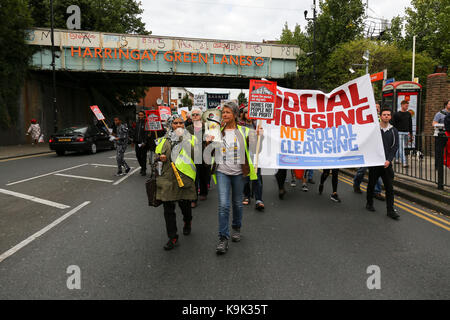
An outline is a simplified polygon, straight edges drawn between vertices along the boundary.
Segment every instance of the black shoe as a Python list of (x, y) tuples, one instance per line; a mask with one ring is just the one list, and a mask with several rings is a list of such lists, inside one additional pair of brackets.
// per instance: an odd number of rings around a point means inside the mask
[(129, 167), (127, 167), (125, 171), (125, 174), (128, 174), (130, 172), (131, 168)]
[(225, 237), (220, 237), (218, 244), (216, 248), (216, 252), (218, 255), (227, 253), (228, 247), (228, 239)]
[(146, 171), (144, 170), (145, 171), (141, 171), (141, 174), (140, 172), (141, 176), (146, 176)]
[(362, 194), (362, 189), (361, 191), (360, 186), (353, 185), (353, 189), (355, 193)]
[(240, 242), (241, 239), (240, 228), (233, 228), (232, 234), (231, 237), (232, 242)]
[(380, 194), (382, 193), (375, 193), (374, 196), (374, 198), (380, 201), (385, 201), (385, 198)]
[(123, 172), (122, 171), (119, 171), (114, 175), (118, 176), (122, 176), (123, 174)]
[(164, 245), (164, 249), (168, 251), (168, 250), (172, 250), (176, 246), (178, 245), (178, 238), (171, 238), (173, 239), (169, 239), (169, 240), (165, 246)]
[(397, 211), (392, 210), (394, 211), (389, 211), (387, 212), (387, 216), (395, 220), (399, 220), (400, 216), (395, 212)]
[(284, 189), (280, 189), (279, 192), (279, 199), (282, 200), (283, 200), (285, 193), (286, 193)]
[(321, 195), (323, 192), (324, 186), (325, 185), (321, 184), (319, 186), (319, 194)]
[(366, 208), (368, 211), (375, 212), (376, 211), (373, 205), (366, 204)]
[(330, 198), (332, 201), (340, 203), (341, 201), (337, 193), (333, 194), (331, 194)]
[(191, 231), (191, 222), (185, 222), (184, 224), (183, 231), (183, 235), (190, 235)]
[(309, 179), (306, 181), (310, 184), (315, 184), (315, 181), (313, 179)]

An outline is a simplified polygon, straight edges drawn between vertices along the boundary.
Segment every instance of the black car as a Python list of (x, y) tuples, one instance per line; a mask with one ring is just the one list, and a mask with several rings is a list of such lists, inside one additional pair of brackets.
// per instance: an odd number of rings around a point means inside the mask
[(49, 144), (50, 149), (56, 151), (57, 154), (61, 156), (67, 151), (87, 152), (94, 154), (101, 149), (114, 149), (114, 142), (109, 140), (109, 134), (104, 130), (92, 125), (84, 125), (80, 126), (75, 126), (66, 128), (59, 131), (50, 137)]

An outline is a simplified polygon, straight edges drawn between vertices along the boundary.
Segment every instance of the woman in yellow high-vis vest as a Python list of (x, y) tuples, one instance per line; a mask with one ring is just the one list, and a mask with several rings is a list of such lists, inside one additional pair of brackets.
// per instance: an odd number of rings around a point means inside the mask
[(196, 170), (195, 165), (192, 159), (195, 137), (189, 134), (184, 127), (184, 121), (182, 117), (178, 115), (172, 115), (168, 120), (168, 130), (166, 134), (163, 138), (158, 139), (155, 151), (157, 155), (157, 161), (163, 162), (161, 173), (157, 178), (157, 187), (156, 198), (163, 202), (165, 220), (167, 233), (169, 240), (164, 247), (165, 250), (172, 250), (178, 243), (178, 239), (175, 208), (177, 202), (182, 212), (184, 222), (183, 235), (189, 235), (191, 231), (192, 211), (191, 206), (191, 202), (197, 198), (197, 193), (195, 187)]
[[(221, 153), (217, 154), (217, 148), (212, 167), (213, 179), (217, 181), (219, 201), (218, 207), (219, 223), (219, 241), (216, 248), (216, 254), (225, 254), (228, 249), (228, 240), (230, 239), (229, 226), (229, 218), (231, 206), (233, 207), (232, 232), (231, 238), (233, 242), (239, 242), (241, 239), (240, 229), (242, 224), (243, 196), (243, 190), (245, 179), (248, 175), (251, 180), (257, 180), (257, 175), (249, 151), (249, 136), (251, 129), (237, 125), (237, 119), (239, 116), (239, 109), (236, 103), (229, 101), (222, 106), (222, 141), (220, 147)], [(262, 129), (258, 128), (257, 133), (262, 135)], [(212, 140), (214, 137), (207, 137), (207, 140)]]

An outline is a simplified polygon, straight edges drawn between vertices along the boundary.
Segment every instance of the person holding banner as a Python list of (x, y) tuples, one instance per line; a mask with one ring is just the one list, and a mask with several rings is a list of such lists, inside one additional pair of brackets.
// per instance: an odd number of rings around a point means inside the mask
[[(249, 177), (246, 177), (244, 188), (244, 194), (243, 205), (249, 205), (252, 194), (255, 198), (255, 209), (262, 211), (265, 207), (262, 199), (263, 187), (263, 183), (261, 173), (261, 169), (258, 167), (257, 172), (258, 179), (251, 181)], [(255, 130), (256, 128), (256, 121), (248, 118), (248, 107), (244, 107), (241, 111), (241, 115), (239, 125)], [(256, 145), (256, 141), (252, 141), (249, 139), (250, 145)], [(254, 138), (254, 135), (251, 135), (250, 138)], [(250, 150), (251, 155), (252, 154), (252, 150)]]
[(114, 123), (116, 127), (115, 139), (116, 145), (116, 158), (118, 169), (116, 176), (123, 175), (122, 168), (123, 166), (125, 170), (125, 174), (128, 174), (131, 169), (130, 168), (124, 159), (124, 155), (128, 144), (128, 129), (126, 125), (124, 125), (119, 117), (114, 117)]
[(182, 212), (184, 221), (183, 234), (188, 236), (191, 232), (192, 211), (191, 202), (197, 198), (197, 193), (195, 189), (196, 169), (192, 158), (195, 141), (195, 136), (190, 135), (184, 128), (184, 121), (181, 115), (176, 114), (167, 119), (168, 130), (165, 136), (159, 139), (155, 151), (157, 155), (157, 160), (162, 162), (161, 174), (156, 179), (157, 190), (156, 195), (156, 200), (161, 200), (163, 204), (167, 235), (169, 239), (167, 243), (164, 247), (165, 250), (172, 250), (178, 243), (178, 239), (175, 207), (177, 202)]
[(392, 162), (399, 148), (399, 135), (397, 129), (390, 124), (390, 121), (392, 117), (392, 110), (388, 108), (383, 108), (381, 111), (381, 116), (380, 127), (385, 156), (386, 160), (384, 166), (369, 167), (369, 181), (367, 189), (367, 198), (366, 209), (370, 211), (375, 211), (373, 204), (374, 190), (375, 184), (380, 176), (383, 181), (386, 193), (387, 216), (395, 220), (399, 220), (399, 216), (394, 208), (394, 197), (393, 186), (394, 172), (392, 166)]
[[(251, 129), (238, 125), (237, 120), (239, 116), (239, 109), (236, 103), (227, 100), (222, 107), (222, 141), (220, 147), (221, 154), (215, 156), (219, 159), (216, 163), (212, 162), (212, 168), (213, 178), (218, 187), (219, 202), (218, 206), (219, 228), (219, 241), (216, 247), (216, 254), (225, 254), (228, 250), (228, 241), (230, 237), (229, 226), (230, 203), (233, 209), (232, 230), (231, 240), (238, 243), (241, 239), (242, 213), (243, 207), (242, 202), (243, 194), (244, 178), (249, 176), (251, 180), (257, 180), (257, 175), (249, 151), (249, 137)], [(255, 133), (262, 136), (262, 128), (258, 128)], [(211, 141), (215, 138), (208, 136), (207, 141)]]
[(146, 123), (146, 119), (145, 114), (142, 110), (138, 114), (138, 121), (134, 133), (133, 141), (135, 145), (135, 154), (141, 168), (140, 173), (142, 176), (146, 176), (146, 165), (148, 145), (148, 135), (145, 129)]

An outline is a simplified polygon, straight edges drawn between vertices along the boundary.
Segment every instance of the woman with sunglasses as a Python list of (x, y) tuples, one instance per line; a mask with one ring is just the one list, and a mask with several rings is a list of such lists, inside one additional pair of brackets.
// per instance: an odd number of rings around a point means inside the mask
[(166, 134), (163, 138), (158, 139), (155, 151), (157, 155), (157, 161), (162, 161), (162, 167), (161, 174), (156, 178), (157, 189), (156, 198), (162, 201), (164, 210), (164, 216), (166, 224), (166, 229), (169, 240), (164, 247), (165, 250), (172, 250), (178, 243), (178, 238), (175, 208), (177, 201), (183, 215), (184, 225), (183, 234), (188, 236), (191, 232), (191, 227), (192, 215), (191, 202), (197, 198), (195, 187), (196, 170), (193, 164), (193, 151), (195, 143), (195, 137), (191, 135), (185, 130), (183, 118), (179, 115), (173, 115), (167, 120), (168, 130)]

